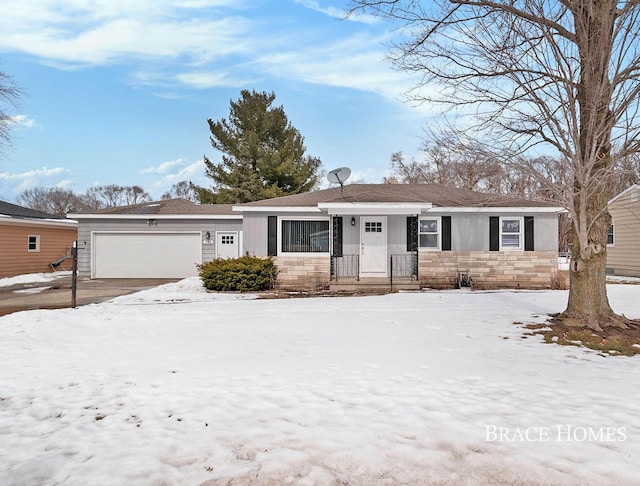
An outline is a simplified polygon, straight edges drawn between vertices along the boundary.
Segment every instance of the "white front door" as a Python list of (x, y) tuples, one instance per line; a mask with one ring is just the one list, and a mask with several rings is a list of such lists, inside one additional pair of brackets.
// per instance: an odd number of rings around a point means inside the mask
[(387, 277), (387, 248), (386, 217), (360, 217), (360, 274), (364, 277)]
[(216, 233), (216, 258), (221, 258), (225, 259), (232, 258), (236, 258), (239, 256), (238, 251), (239, 247), (238, 232), (220, 231)]

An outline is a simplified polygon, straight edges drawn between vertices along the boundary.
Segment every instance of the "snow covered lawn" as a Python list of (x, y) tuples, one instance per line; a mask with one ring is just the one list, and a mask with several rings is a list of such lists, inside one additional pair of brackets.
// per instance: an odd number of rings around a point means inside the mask
[[(564, 309), (566, 291), (521, 292), (432, 292), (363, 297), (254, 300), (252, 296), (208, 294), (195, 278), (78, 309), (28, 311), (0, 317), (0, 485), (68, 485), (297, 484), (302, 485), (479, 484), (640, 484), (640, 357), (604, 357), (583, 349), (542, 344), (540, 337), (523, 338), (524, 330), (512, 322), (542, 322), (546, 314)], [(630, 317), (640, 317), (640, 286), (609, 285), (612, 307)]]

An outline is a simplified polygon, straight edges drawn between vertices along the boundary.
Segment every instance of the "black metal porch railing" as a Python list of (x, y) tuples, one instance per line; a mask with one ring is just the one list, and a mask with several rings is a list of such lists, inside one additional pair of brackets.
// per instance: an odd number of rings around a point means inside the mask
[(341, 277), (354, 278), (359, 281), (359, 255), (355, 254), (350, 255), (336, 256), (331, 256), (330, 265), (330, 272), (331, 280), (336, 280)]
[(412, 253), (391, 255), (390, 260), (390, 274), (391, 279), (396, 278), (409, 278), (412, 280), (418, 280), (418, 252), (410, 252)]

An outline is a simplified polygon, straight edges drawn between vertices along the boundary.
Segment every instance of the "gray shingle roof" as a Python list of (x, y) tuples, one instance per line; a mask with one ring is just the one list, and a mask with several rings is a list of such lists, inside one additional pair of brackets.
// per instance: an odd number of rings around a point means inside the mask
[(232, 205), (228, 204), (205, 204), (201, 205), (192, 203), (184, 199), (171, 199), (144, 203), (134, 205), (84, 212), (81, 214), (112, 215), (201, 215), (205, 216), (218, 215), (232, 215), (241, 216), (232, 211)]
[(353, 184), (344, 186), (344, 197), (341, 196), (341, 189), (337, 187), (306, 193), (236, 205), (240, 207), (313, 207), (319, 203), (360, 202), (405, 203), (432, 203), (434, 207), (554, 207), (558, 204), (515, 197), (487, 194), (433, 184)]
[(61, 217), (34, 209), (24, 207), (3, 201), (0, 201), (0, 214), (17, 218), (34, 219), (66, 219)]

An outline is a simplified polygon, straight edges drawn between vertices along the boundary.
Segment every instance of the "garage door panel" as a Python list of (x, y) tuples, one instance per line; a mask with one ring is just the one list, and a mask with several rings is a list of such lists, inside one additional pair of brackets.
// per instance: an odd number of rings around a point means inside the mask
[(96, 233), (94, 243), (95, 278), (181, 278), (198, 275), (196, 265), (202, 262), (202, 253), (200, 233)]

